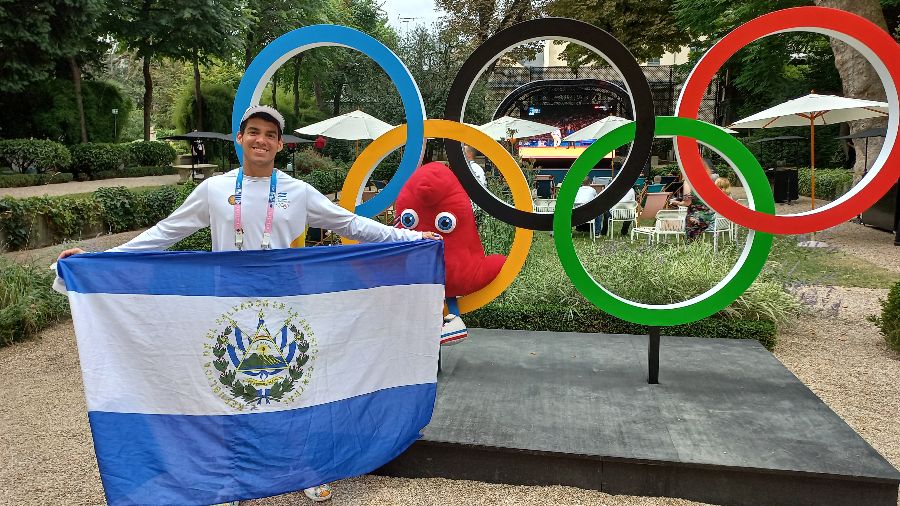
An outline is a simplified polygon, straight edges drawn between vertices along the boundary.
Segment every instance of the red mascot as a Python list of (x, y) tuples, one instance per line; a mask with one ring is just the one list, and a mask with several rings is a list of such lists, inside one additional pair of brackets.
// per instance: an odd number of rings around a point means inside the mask
[(446, 318), (441, 344), (456, 344), (467, 337), (467, 330), (459, 317), (455, 298), (473, 293), (489, 284), (498, 274), (506, 258), (503, 254), (486, 256), (477, 229), (471, 201), (452, 171), (442, 163), (432, 162), (418, 168), (403, 187), (396, 200), (396, 226), (421, 231), (430, 231), (442, 235), (444, 239), (447, 302), (451, 313)]

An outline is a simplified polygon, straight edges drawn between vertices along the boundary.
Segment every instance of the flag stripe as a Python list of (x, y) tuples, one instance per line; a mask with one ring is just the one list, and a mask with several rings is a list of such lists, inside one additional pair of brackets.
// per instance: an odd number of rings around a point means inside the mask
[[(96, 253), (71, 257), (58, 262), (58, 271), (69, 292), (88, 293), (104, 293), (236, 297), (273, 297), (322, 293), (369, 288), (379, 286), (418, 284), (444, 284), (443, 244), (439, 241), (425, 240), (405, 243), (362, 244), (338, 248), (322, 247), (261, 251), (201, 253), (195, 252)], [(160, 256), (165, 258), (166, 268), (159, 270)], [(77, 269), (78, 276), (73, 275), (73, 269)], [(102, 257), (104, 261), (98, 262), (96, 257)]]
[(437, 385), (431, 383), (388, 389), (332, 403), (294, 410), (233, 416), (152, 415), (98, 412), (89, 413), (104, 488), (110, 505), (150, 504), (209, 504), (275, 495), (370, 472), (397, 456), (418, 438), (419, 430), (430, 422)]

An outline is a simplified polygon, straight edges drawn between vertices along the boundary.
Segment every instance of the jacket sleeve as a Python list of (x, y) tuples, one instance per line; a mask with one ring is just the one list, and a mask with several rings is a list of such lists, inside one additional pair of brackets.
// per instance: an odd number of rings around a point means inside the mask
[(421, 232), (387, 226), (369, 218), (357, 215), (335, 204), (311, 186), (307, 185), (307, 205), (308, 225), (319, 228), (329, 229), (344, 237), (362, 242), (379, 242), (412, 241), (422, 239)]

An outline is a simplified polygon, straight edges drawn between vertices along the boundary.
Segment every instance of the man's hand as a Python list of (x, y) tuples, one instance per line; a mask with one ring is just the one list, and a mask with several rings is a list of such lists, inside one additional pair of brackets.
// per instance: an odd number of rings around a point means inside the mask
[(442, 236), (436, 233), (428, 231), (424, 231), (426, 232), (422, 232), (422, 238), (424, 239), (439, 240), (443, 240)]
[(58, 260), (61, 260), (70, 256), (77, 254), (85, 253), (85, 251), (79, 248), (72, 248), (62, 251), (59, 255)]

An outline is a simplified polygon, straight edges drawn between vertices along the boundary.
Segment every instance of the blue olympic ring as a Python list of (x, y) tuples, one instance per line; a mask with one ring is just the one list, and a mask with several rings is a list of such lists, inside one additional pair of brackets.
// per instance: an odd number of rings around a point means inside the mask
[[(357, 212), (365, 216), (374, 216), (390, 206), (397, 196), (401, 188), (420, 164), (424, 151), (424, 122), (426, 115), (423, 101), (418, 87), (407, 67), (393, 52), (377, 40), (359, 30), (337, 25), (314, 25), (293, 30), (279, 37), (269, 44), (254, 58), (241, 81), (236, 94), (232, 116), (232, 132), (237, 132), (244, 112), (252, 105), (257, 105), (267, 83), (277, 69), (292, 57), (308, 49), (326, 46), (340, 46), (357, 50), (369, 57), (383, 69), (395, 84), (403, 103), (408, 127), (405, 148), (399, 167), (395, 175), (378, 194), (358, 207)], [(235, 139), (235, 148), (239, 159), (242, 159), (242, 149)]]

